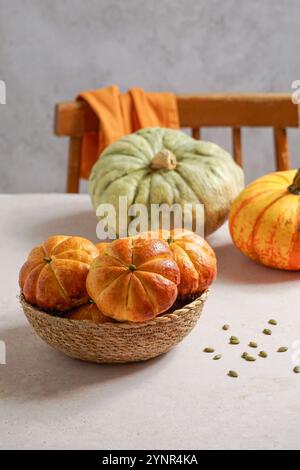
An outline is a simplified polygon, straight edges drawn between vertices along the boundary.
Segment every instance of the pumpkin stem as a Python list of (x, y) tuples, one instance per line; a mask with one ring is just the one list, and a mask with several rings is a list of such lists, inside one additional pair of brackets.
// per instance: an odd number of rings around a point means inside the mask
[(155, 170), (164, 169), (172, 170), (176, 168), (177, 164), (176, 156), (169, 150), (165, 149), (163, 149), (155, 155), (152, 160), (150, 166), (150, 168)]
[(174, 241), (172, 237), (170, 236), (167, 240), (168, 245), (171, 245)]
[(300, 167), (297, 172), (293, 181), (292, 185), (290, 185), (288, 189), (291, 193), (296, 195), (300, 195)]
[(134, 271), (138, 268), (133, 264), (129, 264), (128, 267), (128, 268), (130, 271)]
[(50, 263), (51, 262), (51, 258), (47, 256), (45, 258), (44, 256), (44, 260), (46, 263)]

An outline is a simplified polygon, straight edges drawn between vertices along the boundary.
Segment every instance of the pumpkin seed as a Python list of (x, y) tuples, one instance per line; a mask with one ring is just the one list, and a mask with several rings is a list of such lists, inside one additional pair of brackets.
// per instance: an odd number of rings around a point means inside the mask
[(230, 344), (235, 345), (241, 344), (240, 343), (239, 339), (235, 336), (231, 336), (230, 340)]
[(264, 351), (260, 351), (259, 356), (263, 358), (267, 358), (268, 357), (268, 353)]
[(272, 335), (272, 331), (269, 329), (264, 329), (263, 332), (263, 334), (268, 335)]
[(235, 371), (230, 370), (228, 373), (228, 376), (234, 378), (238, 378), (239, 376), (237, 372)]
[(210, 347), (206, 347), (203, 351), (203, 352), (208, 353), (214, 353), (215, 351), (216, 350)]
[(272, 319), (270, 319), (268, 323), (274, 326), (277, 326), (278, 324), (278, 322), (276, 320)]
[(251, 341), (250, 340), (249, 347), (253, 348), (257, 348), (258, 346), (259, 345), (255, 342)]
[(228, 324), (224, 324), (226, 325), (223, 325), (222, 329), (225, 331), (229, 330), (230, 326)]
[(280, 353), (287, 352), (288, 351), (288, 347), (281, 347), (276, 351)]
[(244, 359), (247, 359), (245, 358), (249, 355), (248, 354), (247, 352), (244, 352), (241, 357)]
[(251, 362), (255, 362), (256, 360), (256, 358), (252, 356), (248, 355), (245, 357), (245, 359), (246, 361)]
[(240, 344), (239, 340), (230, 340), (230, 344), (233, 345), (239, 345)]
[(221, 359), (222, 357), (222, 355), (220, 354), (216, 355), (213, 357), (213, 361), (214, 359), (216, 361)]
[(300, 373), (300, 366), (297, 366), (293, 369), (294, 373), (298, 373), (296, 374)]

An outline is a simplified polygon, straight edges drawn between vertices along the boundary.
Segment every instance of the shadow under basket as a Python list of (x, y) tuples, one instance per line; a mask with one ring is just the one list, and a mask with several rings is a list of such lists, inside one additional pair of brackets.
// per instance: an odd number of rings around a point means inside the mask
[(85, 361), (100, 363), (124, 363), (142, 361), (150, 359), (167, 352), (181, 341), (193, 329), (201, 315), (203, 307), (209, 293), (208, 289), (192, 302), (177, 310), (157, 317), (153, 320), (142, 323), (113, 323), (95, 324), (89, 321), (75, 320), (54, 316), (27, 303), (21, 294), (20, 301), (27, 319), (37, 334), (49, 345), (71, 357)]

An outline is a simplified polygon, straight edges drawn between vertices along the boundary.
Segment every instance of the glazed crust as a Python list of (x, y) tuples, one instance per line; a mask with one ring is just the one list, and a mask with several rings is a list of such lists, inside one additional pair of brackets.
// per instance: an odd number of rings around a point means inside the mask
[(94, 244), (88, 240), (80, 237), (54, 236), (49, 238), (41, 245), (34, 248), (30, 253), (27, 260), (21, 268), (19, 278), (19, 284), (26, 301), (31, 304), (46, 310), (50, 310), (63, 311), (84, 303), (88, 301), (88, 296), (85, 283), (91, 262), (98, 255), (98, 251)]
[(167, 241), (173, 253), (175, 260), (179, 267), (181, 280), (177, 290), (180, 297), (202, 292), (210, 286), (216, 278), (217, 270), (217, 263), (215, 253), (208, 243), (200, 235), (187, 230), (175, 229), (171, 231), (163, 230), (156, 232), (148, 232), (143, 235), (145, 238), (158, 236), (163, 240)]
[(91, 321), (89, 322), (100, 324), (110, 322), (110, 323), (115, 321), (113, 319), (102, 314), (98, 308), (94, 303), (88, 303), (90, 304), (85, 304), (79, 307), (74, 309), (69, 313), (68, 318), (72, 320), (80, 320)]
[(105, 315), (121, 321), (143, 322), (151, 319), (170, 308), (176, 300), (177, 294), (177, 286), (180, 281), (179, 269), (167, 244), (161, 240), (147, 240), (140, 238), (129, 238), (118, 239), (111, 243), (105, 244), (105, 249), (100, 250), (100, 254), (92, 264), (87, 279), (87, 289), (90, 296)]

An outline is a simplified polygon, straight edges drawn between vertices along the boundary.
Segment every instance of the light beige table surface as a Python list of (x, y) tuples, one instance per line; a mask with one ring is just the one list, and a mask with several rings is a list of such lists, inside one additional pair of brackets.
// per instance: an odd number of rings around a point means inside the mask
[[(163, 449), (279, 449), (300, 449), (300, 375), (293, 374), (294, 361), (300, 362), (300, 342), (299, 273), (287, 273), (268, 269), (257, 265), (244, 257), (232, 246), (226, 225), (209, 239), (219, 259), (219, 275), (198, 325), (187, 339), (168, 354), (148, 362), (128, 365), (94, 365), (73, 360), (50, 348), (38, 338), (27, 323), (16, 297), (18, 292), (18, 271), (31, 247), (52, 234), (76, 234), (96, 240), (95, 233), (96, 222), (87, 195), (2, 195), (0, 199), (1, 228), (0, 235), (0, 346), (6, 345), (6, 365), (0, 365), (0, 447), (14, 449), (99, 449)], [(257, 340), (260, 348), (269, 352), (269, 358), (248, 363), (239, 358), (249, 340)], [(215, 361), (201, 350), (206, 346), (212, 346), (224, 356), (221, 361)], [(270, 338), (261, 334), (270, 318), (278, 319), (278, 324)], [(241, 346), (228, 346), (229, 334), (237, 335), (241, 340)], [(232, 379), (226, 376), (228, 369), (238, 370), (240, 379)], [(290, 352), (283, 354), (276, 353), (277, 347), (290, 346)], [(221, 330), (224, 323), (232, 325), (229, 333)]]

